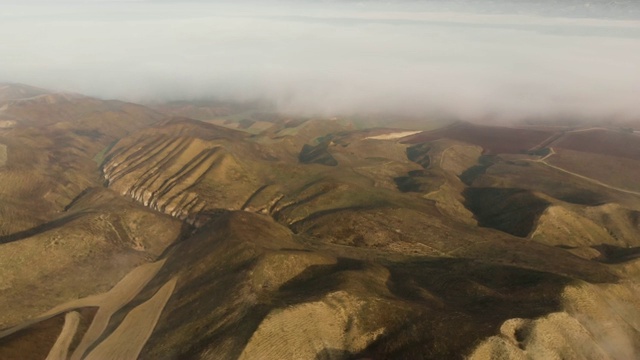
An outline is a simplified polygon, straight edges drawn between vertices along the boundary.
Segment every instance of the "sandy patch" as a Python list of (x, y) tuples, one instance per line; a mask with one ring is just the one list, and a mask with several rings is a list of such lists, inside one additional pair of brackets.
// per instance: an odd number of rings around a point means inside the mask
[(151, 335), (166, 304), (172, 294), (178, 278), (174, 278), (169, 281), (150, 299), (130, 311), (115, 331), (87, 355), (86, 359), (134, 359), (138, 357), (140, 352)]
[(72, 355), (71, 359), (80, 359), (86, 351), (102, 334), (106, 328), (113, 313), (117, 311), (132, 300), (156, 274), (164, 264), (165, 259), (157, 262), (143, 265), (135, 269), (124, 278), (109, 292), (102, 295), (98, 295), (99, 299), (94, 300), (96, 305), (100, 306), (93, 321), (81, 341), (77, 348)]
[(397, 132), (379, 135), (375, 136), (367, 137), (364, 139), (383, 140), (389, 140), (402, 138), (408, 136), (417, 134), (423, 132), (421, 131), (405, 131), (403, 132)]
[(79, 313), (75, 311), (66, 314), (64, 326), (58, 338), (47, 356), (46, 360), (51, 360), (66, 359), (68, 356), (68, 351), (72, 341), (76, 333), (81, 317)]
[(0, 120), (0, 129), (9, 129), (15, 127), (16, 123), (16, 121), (10, 120)]

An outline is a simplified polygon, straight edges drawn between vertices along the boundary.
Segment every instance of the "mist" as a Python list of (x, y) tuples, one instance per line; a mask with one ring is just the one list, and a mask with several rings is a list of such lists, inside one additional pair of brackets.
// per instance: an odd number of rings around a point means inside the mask
[(86, 1), (46, 3), (33, 1), (13, 2), (0, 1), (0, 82), (15, 82), (100, 97), (142, 102), (165, 100), (215, 99), (238, 101), (265, 100), (282, 111), (326, 115), (382, 113), (427, 116), (450, 116), (468, 120), (514, 120), (526, 118), (640, 119), (640, 18), (634, 3), (621, 2), (612, 8), (599, 2), (558, 5), (551, 2), (449, 2), (445, 1), (347, 2), (264, 2)]

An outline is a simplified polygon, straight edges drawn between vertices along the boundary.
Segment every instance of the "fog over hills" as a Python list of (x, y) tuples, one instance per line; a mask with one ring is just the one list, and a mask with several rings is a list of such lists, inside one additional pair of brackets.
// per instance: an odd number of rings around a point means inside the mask
[[(109, 98), (123, 98), (135, 101), (208, 99), (245, 100), (263, 99), (283, 110), (327, 115), (382, 112), (454, 117), (470, 120), (540, 118), (636, 118), (640, 55), (640, 26), (633, 2), (564, 2), (435, 1), (361, 2), (249, 2), (100, 1), (96, 2), (8, 2), (0, 15), (0, 33), (5, 40), (0, 46), (0, 79)], [(625, 17), (611, 17), (605, 11), (584, 12), (589, 7), (620, 8)]]

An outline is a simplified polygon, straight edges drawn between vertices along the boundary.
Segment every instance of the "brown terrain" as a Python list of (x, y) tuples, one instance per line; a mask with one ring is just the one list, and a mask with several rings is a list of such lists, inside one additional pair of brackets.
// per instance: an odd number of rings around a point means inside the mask
[(186, 359), (439, 359), (460, 358), (483, 359), (632, 359), (640, 353), (640, 191), (634, 179), (640, 174), (637, 135), (612, 128), (498, 127), (457, 122), (432, 131), (430, 122), (412, 129), (363, 126), (348, 119), (306, 118), (274, 113), (255, 104), (179, 103), (140, 105), (51, 92), (22, 85), (2, 85), (0, 97), (0, 309), (0, 359)]
[(438, 129), (421, 133), (407, 138), (404, 142), (411, 144), (415, 144), (446, 138), (480, 146), (488, 153), (494, 154), (511, 153), (523, 153), (552, 136), (554, 132), (548, 129), (522, 128), (517, 128), (479, 125), (461, 122), (457, 123)]

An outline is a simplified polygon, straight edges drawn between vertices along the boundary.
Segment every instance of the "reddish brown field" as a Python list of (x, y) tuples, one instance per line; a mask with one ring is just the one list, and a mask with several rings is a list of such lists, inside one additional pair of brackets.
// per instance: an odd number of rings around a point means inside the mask
[(590, 178), (601, 182), (611, 186), (633, 191), (640, 191), (640, 164), (640, 160), (635, 160), (592, 153), (578, 152), (570, 150), (555, 148), (555, 154), (547, 159), (546, 162), (564, 169)]
[(583, 131), (567, 133), (552, 145), (555, 148), (561, 148), (578, 151), (627, 158), (636, 160), (640, 160), (640, 136), (625, 132), (600, 129)]
[(548, 130), (538, 130), (492, 126), (485, 126), (466, 123), (459, 123), (447, 127), (431, 131), (421, 133), (408, 138), (403, 142), (413, 144), (445, 138), (453, 139), (480, 146), (484, 149), (486, 153), (496, 154), (503, 153), (522, 153), (532, 148), (552, 136), (555, 132)]

